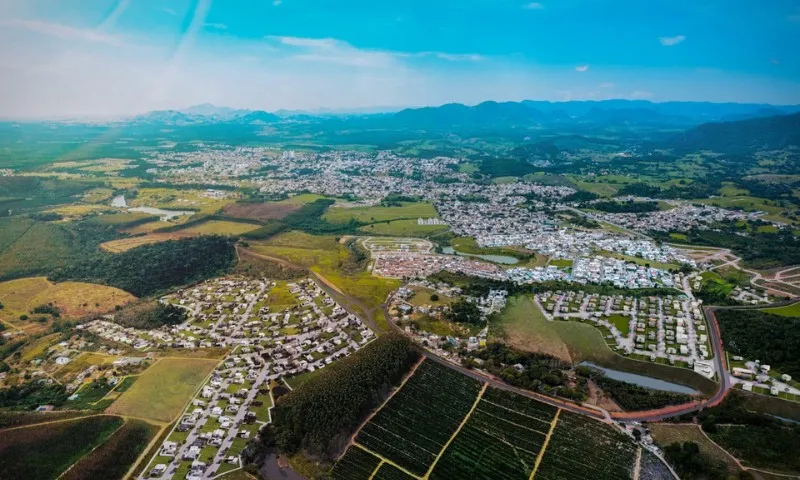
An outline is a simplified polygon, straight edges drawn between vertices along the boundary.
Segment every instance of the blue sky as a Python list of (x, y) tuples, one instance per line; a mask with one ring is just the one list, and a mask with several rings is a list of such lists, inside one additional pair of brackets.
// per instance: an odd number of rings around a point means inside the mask
[(343, 0), (0, 0), (0, 116), (119, 115), (207, 102), (243, 108), (283, 109), (350, 108), (431, 105), (453, 102), (473, 104), (485, 100), (557, 100), (623, 98), (752, 102), (800, 104), (800, 2), (792, 0), (671, 0), (559, 0), (535, 2), (507, 0), (405, 0), (401, 2)]

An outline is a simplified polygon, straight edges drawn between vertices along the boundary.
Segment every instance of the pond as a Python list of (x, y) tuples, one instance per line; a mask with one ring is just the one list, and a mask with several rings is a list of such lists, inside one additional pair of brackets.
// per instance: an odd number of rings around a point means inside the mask
[(591, 367), (603, 371), (607, 377), (617, 380), (653, 389), (678, 393), (689, 394), (691, 395), (700, 393), (698, 391), (690, 387), (650, 377), (606, 368), (597, 365), (590, 362), (581, 362), (580, 365)]
[(157, 208), (149, 207), (138, 207), (134, 208), (130, 208), (129, 211), (134, 212), (139, 212), (151, 214), (160, 216), (162, 220), (169, 220), (176, 217), (186, 215), (190, 216), (194, 214), (194, 211), (188, 211), (166, 210)]
[(475, 257), (495, 263), (510, 265), (518, 263), (520, 261), (516, 258), (511, 256), (499, 255), (470, 254), (457, 251), (452, 247), (448, 246), (441, 249), (444, 254), (455, 254), (461, 256)]

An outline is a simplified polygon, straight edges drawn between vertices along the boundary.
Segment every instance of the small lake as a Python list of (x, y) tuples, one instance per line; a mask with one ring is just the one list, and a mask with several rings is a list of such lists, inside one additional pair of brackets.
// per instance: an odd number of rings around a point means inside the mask
[(700, 393), (698, 391), (690, 387), (654, 378), (636, 374), (614, 370), (599, 366), (590, 362), (581, 362), (580, 365), (591, 367), (603, 371), (607, 377), (617, 380), (653, 389), (691, 395)]
[(138, 212), (161, 216), (161, 220), (170, 220), (177, 217), (186, 215), (190, 216), (197, 212), (192, 211), (188, 211), (166, 210), (157, 208), (149, 207), (137, 207), (128, 209), (129, 211), (134, 212)]
[(114, 207), (126, 208), (128, 206), (124, 195), (121, 195), (114, 197), (111, 202), (111, 206)]
[(448, 246), (441, 249), (444, 254), (455, 254), (461, 256), (474, 257), (489, 261), (495, 263), (510, 265), (518, 263), (520, 261), (516, 258), (511, 256), (499, 255), (493, 255), (473, 254), (463, 253), (456, 250), (452, 247)]

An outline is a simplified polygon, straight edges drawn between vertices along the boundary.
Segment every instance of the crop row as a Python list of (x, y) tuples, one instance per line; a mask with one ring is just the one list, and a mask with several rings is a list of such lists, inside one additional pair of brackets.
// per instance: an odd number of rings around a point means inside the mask
[(414, 473), (421, 475), (425, 473), (471, 408), (480, 388), (479, 382), (432, 361), (425, 361), (418, 367), (416, 372), (406, 383), (360, 432), (356, 440), (359, 443)]
[(396, 467), (388, 463), (384, 463), (378, 470), (372, 480), (414, 480), (414, 478)]
[(557, 410), (557, 408), (539, 401), (496, 388), (489, 388), (484, 394), (482, 401), (490, 402), (494, 404), (524, 415), (538, 419), (547, 424), (549, 430), (549, 425)]
[(331, 474), (332, 479), (337, 480), (368, 480), (377, 467), (380, 462), (379, 458), (371, 454), (356, 446), (351, 446), (333, 467)]
[(636, 453), (636, 447), (631, 439), (612, 427), (586, 417), (564, 411), (560, 416), (536, 475), (537, 480), (560, 480), (565, 478), (593, 480), (616, 479), (628, 479), (632, 477)]

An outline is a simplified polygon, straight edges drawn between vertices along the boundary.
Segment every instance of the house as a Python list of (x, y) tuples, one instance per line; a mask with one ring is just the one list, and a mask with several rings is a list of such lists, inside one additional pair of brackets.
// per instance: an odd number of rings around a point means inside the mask
[(163, 475), (167, 470), (167, 465), (163, 464), (158, 464), (153, 467), (149, 473), (150, 477), (159, 477)]

